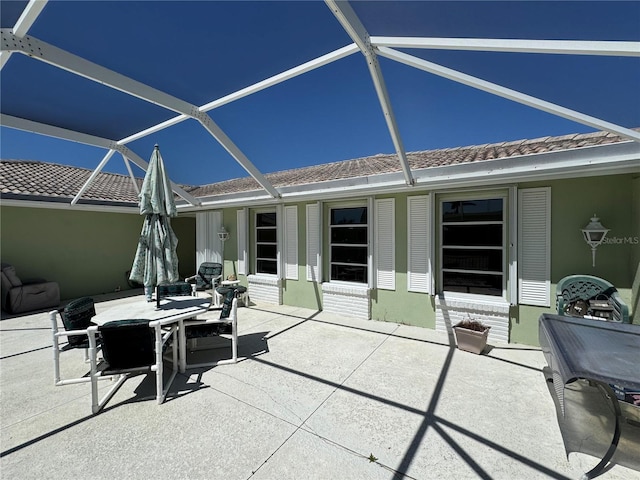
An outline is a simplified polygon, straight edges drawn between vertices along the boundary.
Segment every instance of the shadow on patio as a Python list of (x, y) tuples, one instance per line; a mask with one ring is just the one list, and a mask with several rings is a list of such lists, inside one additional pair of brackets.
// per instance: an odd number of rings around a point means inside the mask
[[(158, 407), (153, 401), (153, 382), (142, 376), (128, 381), (101, 415), (91, 416), (89, 385), (53, 386), (50, 343), (46, 312), (2, 321), (1, 337), (2, 429), (1, 467), (5, 478), (116, 478), (221, 478), (228, 479), (347, 478), (351, 479), (428, 478), (576, 478), (597, 463), (596, 457), (574, 453), (568, 462), (554, 404), (542, 374), (544, 359), (538, 348), (497, 345), (487, 354), (479, 356), (455, 350), (446, 334), (416, 327), (338, 317), (297, 307), (260, 305), (239, 309), (240, 356), (245, 358), (239, 364), (191, 370), (177, 377), (166, 402)], [(640, 477), (638, 472), (616, 465), (600, 477), (614, 480)], [(122, 298), (96, 304), (99, 309), (136, 299)], [(70, 368), (85, 369), (79, 352)], [(216, 355), (215, 351), (196, 352), (200, 355)]]

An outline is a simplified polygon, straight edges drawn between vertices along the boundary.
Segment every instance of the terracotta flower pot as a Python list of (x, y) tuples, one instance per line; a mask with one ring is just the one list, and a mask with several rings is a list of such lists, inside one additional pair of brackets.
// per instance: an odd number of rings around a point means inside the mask
[(457, 346), (461, 350), (467, 351), (472, 353), (479, 354), (484, 350), (487, 344), (487, 339), (490, 327), (478, 324), (484, 329), (479, 331), (477, 326), (471, 328), (463, 323), (458, 324), (453, 327), (456, 337)]

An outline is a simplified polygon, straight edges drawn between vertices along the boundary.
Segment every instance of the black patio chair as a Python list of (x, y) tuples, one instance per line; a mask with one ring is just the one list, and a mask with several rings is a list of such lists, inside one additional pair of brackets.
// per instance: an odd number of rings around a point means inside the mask
[(195, 285), (185, 282), (177, 282), (175, 283), (158, 285), (156, 288), (156, 297), (157, 307), (159, 308), (162, 299), (166, 297), (177, 296), (196, 296)]
[[(172, 348), (173, 358), (173, 369), (169, 378), (165, 384), (163, 380), (164, 375), (163, 354), (164, 348), (170, 340), (177, 346), (177, 325), (173, 323), (168, 331), (162, 330), (162, 321), (152, 321), (140, 319), (131, 319), (109, 322), (101, 326), (93, 326), (88, 329), (89, 349), (91, 368), (90, 374), (92, 395), (92, 413), (97, 414), (106, 404), (127, 379), (134, 374), (156, 372), (156, 399), (158, 404), (162, 404), (177, 373), (178, 361), (178, 348)], [(117, 381), (100, 400), (97, 383), (104, 376), (115, 376), (119, 377)], [(98, 362), (97, 355), (97, 337), (99, 333), (101, 337), (104, 362)]]
[[(58, 310), (54, 310), (49, 313), (51, 322), (54, 359), (54, 386), (60, 386), (86, 382), (90, 382), (90, 377), (85, 375), (81, 377), (62, 379), (60, 365), (60, 353), (78, 349), (83, 349), (85, 363), (89, 362), (89, 350), (88, 328), (94, 324), (90, 320), (96, 315), (94, 301), (89, 297), (82, 297), (69, 302), (65, 307)], [(61, 318), (65, 330), (60, 330), (58, 324), (58, 314)], [(97, 349), (100, 350), (101, 339), (97, 336), (96, 341)], [(60, 338), (67, 337), (67, 343), (61, 345)]]

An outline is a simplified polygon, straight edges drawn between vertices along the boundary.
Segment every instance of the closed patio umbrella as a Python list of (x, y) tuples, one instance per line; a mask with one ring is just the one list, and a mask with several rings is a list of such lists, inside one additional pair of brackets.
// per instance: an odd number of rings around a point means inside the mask
[(158, 146), (156, 145), (152, 154), (139, 196), (140, 206), (140, 213), (145, 217), (130, 276), (130, 280), (144, 284), (147, 301), (151, 301), (152, 289), (157, 285), (165, 283), (172, 283), (178, 280), (178, 260), (176, 251), (178, 240), (171, 227), (170, 218), (176, 216), (177, 212), (171, 187)]

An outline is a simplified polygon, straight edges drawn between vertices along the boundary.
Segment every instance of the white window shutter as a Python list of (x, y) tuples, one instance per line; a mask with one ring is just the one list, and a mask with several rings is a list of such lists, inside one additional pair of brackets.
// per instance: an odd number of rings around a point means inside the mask
[(320, 239), (320, 209), (319, 204), (306, 204), (306, 250), (307, 262), (306, 275), (308, 281), (320, 282)]
[(238, 274), (244, 275), (248, 275), (248, 263), (247, 240), (247, 225), (246, 218), (247, 216), (246, 209), (237, 210), (237, 234), (238, 266)]
[(519, 302), (521, 304), (549, 307), (551, 302), (550, 286), (551, 212), (551, 192), (549, 187), (519, 190), (518, 206), (519, 210), (518, 229), (518, 280)]
[(284, 209), (284, 232), (285, 236), (284, 243), (285, 278), (287, 279), (298, 280), (298, 231), (297, 210), (297, 206), (286, 206)]
[(376, 287), (380, 289), (395, 290), (395, 199), (391, 198), (387, 199), (379, 199), (375, 201), (375, 220), (374, 224), (375, 232), (375, 238), (374, 242), (375, 248), (376, 276)]
[(430, 198), (428, 194), (421, 196), (410, 196), (407, 201), (408, 223), (408, 229), (407, 290), (414, 292), (431, 293), (431, 287), (432, 283), (431, 279), (430, 256), (431, 247), (430, 228)]

